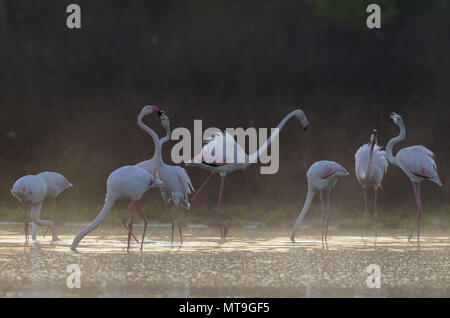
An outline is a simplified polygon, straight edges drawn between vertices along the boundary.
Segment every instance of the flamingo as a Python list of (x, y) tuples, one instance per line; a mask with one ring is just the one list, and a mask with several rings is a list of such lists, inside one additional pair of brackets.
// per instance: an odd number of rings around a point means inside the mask
[[(122, 223), (128, 232), (128, 242), (127, 251), (129, 251), (131, 235), (137, 241), (133, 234), (132, 229), (133, 218), (135, 209), (137, 209), (144, 221), (144, 230), (141, 245), (141, 251), (142, 249), (148, 223), (146, 218), (139, 206), (137, 202), (147, 190), (155, 186), (162, 186), (162, 181), (154, 175), (158, 175), (158, 170), (155, 174), (150, 173), (144, 168), (137, 166), (125, 166), (113, 171), (109, 176), (107, 180), (107, 191), (105, 203), (97, 218), (77, 235), (72, 244), (71, 249), (75, 251), (79, 243), (86, 235), (97, 227), (108, 215), (116, 200), (123, 198), (129, 199), (131, 201), (123, 218)], [(143, 117), (154, 112), (160, 113), (159, 108), (155, 106), (144, 106), (139, 115), (137, 120), (138, 124), (141, 128), (152, 136), (155, 144), (156, 152), (160, 152), (160, 147), (158, 147), (158, 137), (154, 131), (143, 123)], [(124, 223), (130, 214), (130, 220), (128, 226)]]
[[(158, 114), (166, 131), (166, 136), (161, 139), (156, 138), (155, 146), (157, 149), (153, 158), (149, 160), (136, 164), (150, 173), (155, 172), (159, 170), (159, 177), (163, 183), (163, 184), (160, 188), (162, 198), (166, 205), (171, 221), (171, 240), (173, 244), (175, 222), (170, 209), (171, 200), (178, 210), (179, 205), (189, 210), (190, 206), (188, 196), (194, 188), (193, 187), (190, 179), (185, 169), (181, 167), (169, 165), (164, 162), (161, 153), (161, 148), (164, 143), (169, 140), (171, 136), (170, 121), (164, 111), (160, 110)], [(179, 223), (178, 226), (181, 244), (183, 244), (182, 231), (181, 225)], [(141, 126), (142, 121), (138, 119), (138, 124)]]
[(362, 185), (365, 210), (364, 215), (363, 232), (364, 234), (368, 212), (368, 208), (366, 192), (366, 187), (374, 187), (374, 217), (375, 237), (376, 235), (377, 205), (377, 192), (378, 188), (382, 189), (381, 183), (389, 165), (386, 159), (386, 152), (381, 150), (381, 147), (377, 143), (377, 136), (378, 132), (375, 128), (371, 134), (370, 143), (362, 145), (355, 154), (355, 172), (357, 180)]
[[(74, 186), (62, 175), (58, 173), (54, 172), (40, 172), (37, 176), (42, 178), (45, 182), (47, 186), (47, 195), (50, 199), (54, 214), (53, 221), (56, 226), (56, 198), (60, 193), (69, 188)], [(32, 223), (32, 239), (36, 241), (36, 233), (37, 227), (35, 223)], [(44, 235), (45, 239), (48, 229)]]
[[(295, 237), (299, 227), (303, 219), (306, 215), (316, 192), (319, 189), (322, 213), (322, 242), (326, 242), (327, 238), (328, 223), (330, 212), (330, 193), (337, 183), (339, 177), (347, 176), (349, 174), (346, 169), (336, 162), (330, 161), (317, 161), (309, 169), (306, 174), (308, 182), (308, 190), (305, 202), (301, 212), (298, 217), (295, 224), (291, 235), (290, 240), (295, 243)], [(323, 190), (327, 190), (327, 211), (326, 214), (323, 199)]]
[(19, 202), (24, 202), (24, 218), (25, 223), (24, 227), (25, 231), (25, 243), (28, 243), (28, 221), (26, 211), (27, 204), (30, 204), (30, 208), (31, 218), (34, 223), (50, 228), (52, 232), (52, 241), (58, 241), (59, 239), (55, 230), (55, 224), (51, 221), (43, 220), (39, 218), (43, 201), (47, 193), (47, 186), (44, 180), (40, 177), (33, 175), (28, 175), (23, 177), (22, 177), (15, 182), (11, 190), (11, 194), (19, 200)]
[(417, 205), (417, 215), (409, 236), (408, 241), (410, 241), (415, 228), (417, 224), (417, 239), (419, 242), (420, 232), (420, 227), (422, 211), (422, 207), (420, 183), (424, 180), (428, 180), (442, 187), (442, 183), (438, 175), (433, 152), (423, 146), (419, 145), (404, 148), (399, 151), (395, 157), (393, 156), (392, 152), (393, 146), (399, 142), (404, 140), (406, 135), (406, 130), (401, 116), (393, 112), (390, 116), (390, 120), (400, 128), (400, 134), (396, 137), (392, 138), (387, 145), (386, 150), (387, 160), (392, 164), (399, 167), (408, 177), (412, 183)]
[(147, 227), (147, 221), (137, 202), (147, 190), (156, 186), (160, 186), (162, 183), (159, 179), (150, 174), (145, 170), (139, 167), (133, 166), (124, 166), (112, 172), (107, 179), (107, 192), (104, 206), (95, 220), (77, 234), (72, 243), (71, 248), (72, 251), (76, 251), (77, 246), (84, 237), (96, 228), (97, 228), (110, 212), (115, 202), (119, 199), (124, 198), (131, 201), (125, 214), (124, 220), (131, 212), (131, 217), (128, 226), (128, 240), (127, 251), (129, 251), (132, 232), (134, 212), (137, 209), (144, 221), (144, 231), (141, 244), (141, 251), (142, 251), (145, 234)]
[[(225, 132), (215, 134), (203, 142), (203, 147), (200, 153), (185, 163), (188, 165), (208, 170), (210, 174), (192, 197), (192, 202), (204, 211), (215, 218), (218, 222), (221, 236), (222, 243), (227, 235), (228, 228), (223, 224), (221, 214), (224, 183), (227, 174), (241, 169), (245, 169), (251, 164), (256, 162), (260, 155), (266, 151), (272, 140), (276, 138), (281, 130), (289, 119), (295, 116), (300, 122), (305, 131), (309, 124), (304, 112), (299, 109), (288, 114), (279, 124), (276, 129), (268, 139), (257, 151), (248, 156), (231, 135)], [(221, 178), (219, 193), (217, 219), (213, 213), (200, 203), (197, 198), (201, 192), (207, 185), (213, 176), (218, 173)], [(227, 151), (223, 155), (219, 163), (215, 161), (216, 155), (216, 151), (225, 148)]]

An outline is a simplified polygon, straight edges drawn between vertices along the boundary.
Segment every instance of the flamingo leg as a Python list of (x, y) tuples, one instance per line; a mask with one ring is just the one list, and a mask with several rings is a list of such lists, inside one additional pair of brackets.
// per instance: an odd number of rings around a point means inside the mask
[(326, 218), (325, 235), (325, 243), (327, 240), (328, 225), (330, 213), (330, 196), (331, 190), (328, 190), (327, 195), (327, 214)]
[(324, 229), (326, 217), (326, 214), (323, 199), (323, 191), (321, 190), (319, 191), (320, 195), (320, 201), (321, 205), (322, 215), (321, 235), (322, 243), (324, 242)]
[[(130, 242), (132, 234), (133, 226), (134, 209), (135, 205), (133, 204), (131, 207), (131, 215), (128, 226), (128, 237), (127, 252), (129, 252), (130, 246)], [(131, 202), (134, 203), (134, 201)]]
[(173, 245), (174, 237), (174, 229), (175, 225), (173, 216), (171, 212), (170, 206), (168, 204), (167, 206), (167, 210), (170, 217), (171, 223), (171, 242)]
[[(180, 224), (181, 223), (178, 223), (178, 227), (180, 238), (181, 246), (183, 243), (182, 228)], [(179, 211), (179, 207), (177, 205), (177, 211)]]
[(418, 189), (418, 185), (417, 183), (413, 181), (412, 183), (416, 200), (418, 210), (417, 213), (415, 220), (415, 221), (412, 228), (409, 236), (408, 241), (410, 241), (415, 228), (418, 221), (419, 216), (420, 212), (420, 205)]
[(418, 201), (419, 210), (418, 215), (417, 235), (417, 240), (419, 243), (420, 235), (421, 219), (422, 213), (422, 209), (421, 192), (420, 183), (417, 183)]
[[(130, 211), (133, 207), (133, 201), (131, 201), (124, 216), (122, 220), (122, 223), (128, 233), (129, 232), (128, 225), (127, 227), (126, 221), (129, 215)], [(139, 243), (138, 239), (137, 239), (133, 233), (131, 233), (131, 234), (136, 242)]]
[(377, 238), (377, 206), (377, 194), (378, 190), (376, 186), (374, 189), (374, 223), (375, 237), (375, 241)]
[[(206, 179), (203, 183), (194, 194), (191, 200), (191, 202), (197, 206), (212, 217), (216, 219), (217, 222), (219, 222), (217, 216), (198, 201), (197, 197), (206, 186), (214, 175), (214, 173), (211, 173)], [(227, 236), (228, 228), (227, 226), (223, 224), (224, 234), (225, 238)]]
[(219, 226), (221, 234), (221, 241), (223, 242), (225, 238), (224, 231), (225, 233), (224, 228), (222, 220), (222, 207), (223, 191), (225, 179), (225, 176), (221, 176), (221, 181), (219, 193), (218, 206), (218, 214)]
[(26, 207), (26, 203), (24, 203), (24, 223), (25, 239), (25, 243), (26, 245), (29, 241), (28, 226), (27, 212)]
[(142, 252), (144, 240), (146, 232), (148, 226), (148, 222), (147, 219), (136, 201), (134, 201), (134, 204), (140, 214), (143, 219), (144, 223), (144, 227), (142, 239), (141, 244), (141, 250)]
[(363, 229), (363, 233), (362, 236), (364, 236), (366, 227), (366, 223), (368, 214), (368, 209), (367, 198), (366, 189), (367, 188), (363, 187), (363, 195), (365, 208), (364, 215)]

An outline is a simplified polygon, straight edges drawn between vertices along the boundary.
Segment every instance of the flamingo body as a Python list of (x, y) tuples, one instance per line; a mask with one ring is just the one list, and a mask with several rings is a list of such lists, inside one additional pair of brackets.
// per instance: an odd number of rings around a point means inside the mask
[(64, 177), (64, 176), (58, 173), (54, 172), (50, 172), (46, 171), (46, 172), (39, 173), (37, 176), (42, 178), (46, 182), (47, 188), (47, 196), (55, 198), (62, 192), (67, 189), (74, 186)]
[(11, 191), (12, 195), (16, 197), (20, 202), (27, 203), (36, 204), (40, 203), (44, 200), (47, 193), (47, 186), (44, 180), (38, 176), (32, 175), (29, 175), (22, 177), (15, 182)]
[(358, 181), (363, 187), (374, 187), (381, 188), (381, 184), (384, 176), (387, 172), (388, 164), (385, 151), (383, 151), (381, 146), (375, 145), (373, 152), (373, 159), (371, 163), (371, 172), (368, 176), (366, 174), (370, 160), (370, 143), (365, 144), (359, 148), (355, 155), (355, 174)]

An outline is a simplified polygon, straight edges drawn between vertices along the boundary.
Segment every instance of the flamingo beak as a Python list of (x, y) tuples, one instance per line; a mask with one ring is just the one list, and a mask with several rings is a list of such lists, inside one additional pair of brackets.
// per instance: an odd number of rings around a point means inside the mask
[(309, 123), (305, 115), (304, 117), (301, 118), (300, 121), (303, 128), (303, 131), (306, 131), (307, 127), (308, 129)]

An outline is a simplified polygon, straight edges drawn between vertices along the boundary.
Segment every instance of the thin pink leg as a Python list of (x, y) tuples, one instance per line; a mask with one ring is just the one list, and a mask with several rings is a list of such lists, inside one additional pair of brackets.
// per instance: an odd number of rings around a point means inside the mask
[(223, 191), (225, 179), (225, 176), (221, 176), (221, 181), (219, 193), (218, 206), (218, 214), (219, 224), (221, 235), (221, 239), (223, 242), (225, 237), (224, 235), (224, 231), (222, 219), (222, 205)]
[(134, 204), (140, 214), (143, 219), (144, 223), (144, 227), (142, 239), (141, 244), (141, 250), (142, 252), (144, 240), (148, 224), (148, 222), (144, 214), (140, 208), (137, 202), (135, 201), (134, 200)]
[[(130, 219), (128, 226), (128, 239), (127, 252), (129, 252), (130, 247), (130, 243), (133, 227), (134, 208), (134, 203), (131, 210), (131, 214)], [(134, 202), (133, 200), (132, 202)]]
[(375, 187), (374, 192), (374, 221), (375, 237), (375, 241), (377, 238), (377, 206), (377, 187)]
[[(219, 221), (216, 215), (199, 202), (197, 198), (200, 193), (206, 186), (214, 175), (212, 172), (206, 179), (203, 183), (194, 194), (191, 201), (197, 206), (212, 217), (218, 222), (220, 222)], [(226, 225), (223, 224), (224, 234), (225, 238), (227, 235), (228, 229)]]
[(24, 223), (25, 239), (25, 244), (27, 244), (29, 242), (28, 227), (27, 210), (26, 207), (26, 203), (24, 203)]
[(420, 203), (418, 189), (418, 185), (417, 183), (413, 181), (412, 183), (413, 187), (418, 210), (417, 213), (414, 223), (409, 236), (408, 241), (410, 241), (413, 233), (418, 221), (420, 210)]
[(325, 243), (327, 240), (328, 225), (330, 213), (330, 194), (331, 190), (328, 190), (327, 197), (327, 215), (326, 219), (325, 236)]
[(325, 234), (324, 228), (325, 230), (326, 214), (323, 199), (323, 192), (321, 189), (319, 192), (320, 196), (320, 200), (322, 213), (322, 225), (321, 227), (322, 231), (321, 235), (322, 243), (324, 242), (324, 232)]
[(366, 224), (368, 213), (368, 209), (367, 198), (366, 189), (367, 188), (363, 187), (363, 194), (365, 209), (364, 214), (363, 231), (363, 237), (365, 234)]
[(420, 183), (417, 183), (417, 190), (418, 194), (419, 208), (418, 221), (417, 240), (419, 243), (420, 236), (421, 218), (422, 213), (422, 209), (421, 192)]
[(167, 205), (167, 210), (170, 217), (171, 223), (171, 242), (173, 245), (174, 237), (174, 229), (175, 225), (173, 216), (171, 212), (170, 207), (171, 206)]
[[(127, 227), (126, 221), (128, 217), (131, 210), (132, 209), (134, 209), (134, 206), (133, 201), (131, 201), (124, 216), (122, 220), (122, 223), (125, 229), (129, 232), (128, 225)], [(132, 232), (131, 234), (132, 236), (137, 243), (139, 243), (139, 241)]]

